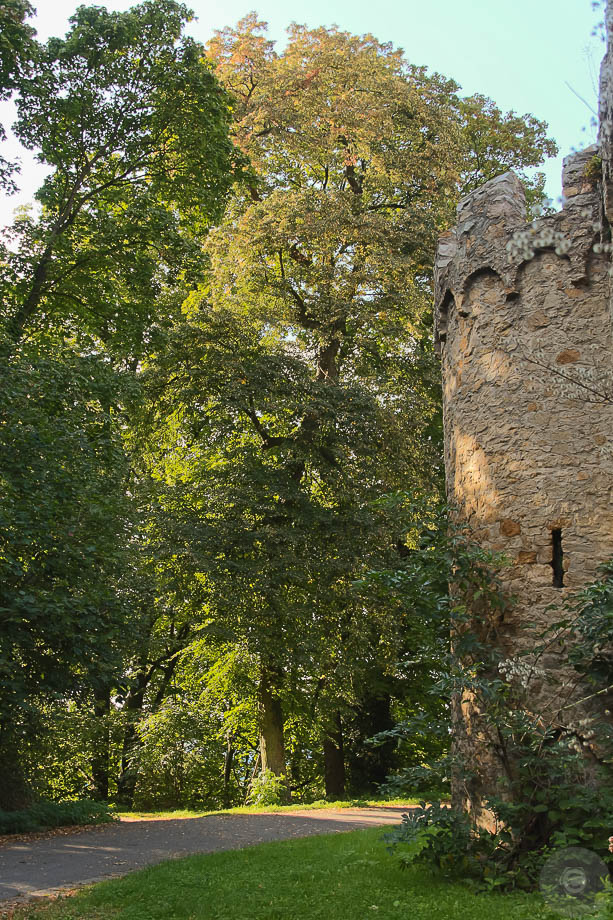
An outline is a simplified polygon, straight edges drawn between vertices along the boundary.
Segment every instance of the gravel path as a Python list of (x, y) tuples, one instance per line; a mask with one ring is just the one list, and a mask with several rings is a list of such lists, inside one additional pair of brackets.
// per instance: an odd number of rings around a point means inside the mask
[(328, 809), (272, 813), (212, 815), (199, 818), (131, 820), (48, 838), (6, 840), (0, 848), (0, 902), (23, 897), (43, 896), (129, 872), (168, 859), (198, 853), (241, 848), (259, 843), (397, 823), (408, 808), (386, 806), (375, 808)]

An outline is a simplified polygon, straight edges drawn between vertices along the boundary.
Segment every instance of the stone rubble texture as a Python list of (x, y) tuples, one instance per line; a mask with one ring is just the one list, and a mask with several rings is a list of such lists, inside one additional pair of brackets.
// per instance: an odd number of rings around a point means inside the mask
[[(498, 573), (504, 590), (515, 601), (486, 634), (504, 659), (533, 647), (535, 630), (559, 620), (564, 599), (598, 577), (598, 567), (613, 557), (613, 326), (610, 253), (600, 249), (607, 220), (613, 218), (613, 4), (610, 0), (607, 18), (609, 45), (601, 71), (600, 144), (565, 159), (563, 170), (564, 206), (561, 212), (528, 224), (523, 186), (512, 171), (491, 180), (459, 202), (456, 227), (442, 236), (437, 249), (435, 281), (435, 339), (442, 363), (447, 491), (450, 503), (475, 540), (487, 550), (504, 554), (511, 563)], [(476, 768), (472, 787), (455, 788), (455, 798), (479, 817), (481, 797), (496, 790), (501, 766), (475, 701), (467, 695), (456, 704), (455, 746)], [(553, 529), (562, 533), (564, 588), (553, 586)], [(564, 660), (551, 655), (541, 664), (559, 674)], [(482, 612), (473, 609), (474, 620), (483, 636)], [(545, 699), (546, 673), (541, 685)]]

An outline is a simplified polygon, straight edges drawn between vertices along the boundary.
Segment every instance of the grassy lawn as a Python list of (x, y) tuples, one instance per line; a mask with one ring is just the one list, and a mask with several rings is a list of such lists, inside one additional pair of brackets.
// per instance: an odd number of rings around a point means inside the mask
[(290, 805), (276, 806), (259, 806), (255, 805), (239, 806), (224, 810), (208, 811), (188, 809), (161, 810), (157, 811), (129, 810), (118, 808), (113, 809), (114, 813), (121, 817), (145, 819), (200, 817), (209, 815), (226, 814), (249, 814), (291, 811), (298, 811), (337, 808), (356, 808), (394, 806), (399, 807), (410, 806), (419, 804), (420, 798), (381, 800), (371, 799), (367, 800), (359, 799), (332, 801), (322, 800), (309, 804), (294, 803)]
[(23, 908), (14, 914), (15, 920), (174, 920), (364, 920), (541, 920), (551, 917), (539, 895), (476, 895), (459, 884), (448, 883), (417, 869), (401, 870), (381, 843), (382, 828), (264, 844), (232, 852), (207, 854), (164, 863), (117, 880), (100, 883), (73, 896), (48, 903)]

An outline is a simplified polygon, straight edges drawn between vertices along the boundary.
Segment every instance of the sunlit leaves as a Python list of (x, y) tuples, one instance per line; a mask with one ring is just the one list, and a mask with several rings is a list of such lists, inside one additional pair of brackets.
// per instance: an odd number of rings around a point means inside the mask
[(7, 258), (17, 264), (18, 284), (12, 285), (9, 273), (3, 280), (4, 313), (13, 336), (53, 324), (72, 322), (132, 357), (142, 353), (152, 302), (172, 277), (182, 272), (189, 281), (203, 270), (197, 242), (221, 211), (237, 160), (228, 137), (229, 100), (211, 72), (200, 45), (182, 35), (187, 9), (173, 0), (143, 3), (123, 13), (111, 13), (100, 7), (80, 7), (71, 19), (72, 27), (65, 39), (52, 39), (40, 50), (29, 71), (18, 80), (16, 136), (52, 170), (37, 195), (42, 207), (41, 218), (29, 227), (18, 228), (19, 252)]

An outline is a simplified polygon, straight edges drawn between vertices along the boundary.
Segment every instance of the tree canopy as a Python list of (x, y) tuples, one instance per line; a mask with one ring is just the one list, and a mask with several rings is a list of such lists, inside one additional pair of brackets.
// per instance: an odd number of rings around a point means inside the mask
[[(21, 766), (22, 787), (9, 790), (0, 805), (23, 799), (28, 782), (54, 796), (83, 790), (133, 801), (228, 803), (245, 795), (258, 768), (284, 775), (284, 793), (372, 791), (397, 762), (392, 743), (375, 752), (365, 741), (422, 698), (437, 676), (430, 658), (410, 680), (397, 663), (423, 641), (429, 648), (445, 646), (445, 634), (418, 604), (407, 603), (368, 577), (420, 552), (418, 524), (407, 526), (406, 506), (419, 499), (426, 530), (442, 492), (439, 371), (431, 343), (432, 262), (436, 235), (449, 223), (460, 196), (509, 166), (519, 170), (536, 204), (543, 186), (525, 173), (555, 149), (543, 122), (502, 112), (485, 96), (462, 97), (455, 82), (408, 62), (401, 51), (371, 36), (293, 25), (284, 51), (277, 51), (255, 13), (216, 34), (205, 48), (183, 34), (191, 13), (173, 0), (147, 0), (124, 13), (79, 6), (66, 38), (35, 44), (26, 22), (29, 5), (13, 0), (6, 7), (14, 27), (0, 47), (5, 93), (16, 92), (18, 137), (51, 171), (37, 195), (40, 211), (20, 214), (2, 250), (2, 374), (8, 396), (0, 418), (0, 482), (4, 495), (0, 566), (7, 588), (2, 610), (6, 625), (0, 649), (0, 754)], [(55, 748), (65, 751), (68, 766), (58, 766)], [(20, 712), (15, 733), (7, 712)]]
[(151, 383), (154, 444), (146, 460), (171, 489), (167, 497), (180, 524), (167, 551), (193, 571), (193, 586), (207, 620), (247, 647), (258, 663), (262, 762), (276, 773), (285, 773), (284, 715), (314, 701), (311, 713), (325, 740), (341, 745), (338, 725), (362, 700), (390, 692), (399, 647), (407, 633), (407, 610), (370, 605), (351, 585), (369, 568), (388, 564), (405, 540), (390, 506), (377, 504), (380, 495), (401, 490), (437, 499), (440, 482), (440, 420), (436, 365), (430, 340), (429, 322), (433, 244), (461, 194), (508, 165), (530, 166), (552, 147), (540, 122), (505, 116), (484, 96), (461, 101), (456, 83), (408, 64), (400, 51), (369, 36), (355, 37), (338, 30), (290, 26), (287, 48), (277, 55), (254, 14), (212, 38), (207, 51), (223, 84), (236, 100), (232, 135), (250, 164), (205, 247), (211, 261), (206, 281), (185, 303), (186, 322), (176, 328), (163, 355), (153, 354), (146, 374)]
[(16, 254), (6, 253), (10, 270), (3, 285), (4, 308), (13, 335), (18, 339), (26, 330), (74, 322), (78, 328), (131, 353), (154, 322), (152, 307), (167, 283), (199, 259), (196, 239), (221, 212), (236, 160), (228, 135), (230, 103), (204, 60), (201, 46), (181, 34), (189, 16), (187, 8), (173, 0), (148, 0), (125, 13), (111, 13), (100, 7), (80, 7), (71, 18), (71, 29), (65, 39), (52, 39), (40, 48), (27, 73), (19, 78), (15, 132), (20, 141), (52, 170), (36, 197), (43, 207), (39, 220), (23, 219), (15, 230), (20, 244)]
[(129, 657), (145, 576), (140, 574), (142, 538), (138, 494), (125, 439), (130, 405), (136, 405), (136, 368), (155, 334), (179, 308), (188, 279), (201, 279), (201, 241), (207, 227), (220, 216), (237, 161), (228, 133), (231, 103), (204, 60), (201, 46), (181, 34), (190, 14), (182, 4), (156, 0), (116, 14), (99, 7), (78, 7), (66, 37), (38, 45), (23, 20), (30, 6), (13, 2), (1, 8), (12, 24), (2, 37), (5, 94), (14, 90), (19, 114), (14, 129), (21, 142), (52, 169), (37, 195), (41, 213), (23, 213), (9, 230), (0, 265), (2, 377), (6, 396), (0, 421), (0, 442), (3, 521), (1, 563), (4, 576), (1, 709), (2, 758), (18, 775), (17, 739), (32, 736), (38, 703), (46, 694), (93, 693), (107, 698)]

